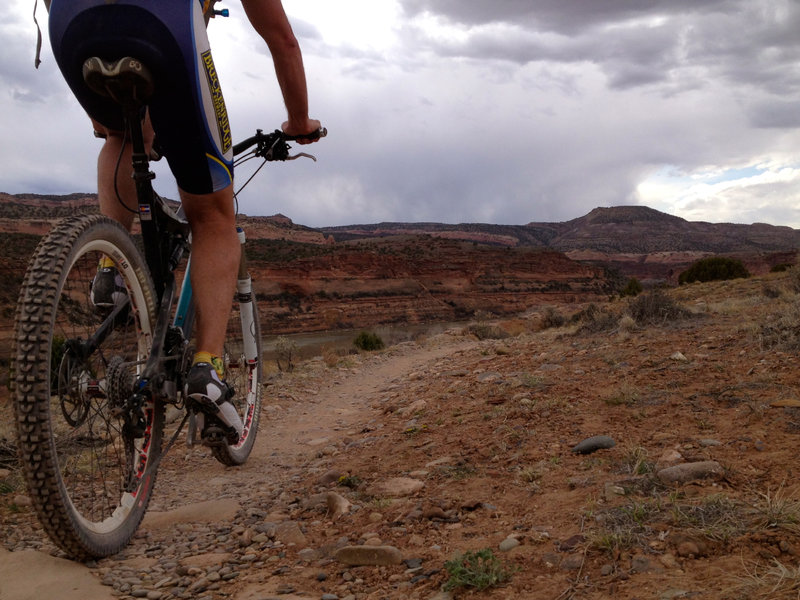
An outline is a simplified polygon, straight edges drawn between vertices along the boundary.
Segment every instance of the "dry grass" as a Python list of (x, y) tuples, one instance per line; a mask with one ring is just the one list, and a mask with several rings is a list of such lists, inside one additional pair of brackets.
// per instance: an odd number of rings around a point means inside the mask
[(753, 600), (757, 599), (770, 600), (795, 600), (800, 599), (800, 565), (787, 565), (777, 559), (773, 559), (772, 563), (766, 566), (757, 563), (743, 564), (743, 574), (734, 576), (730, 587), (727, 591), (728, 597), (737, 600)]

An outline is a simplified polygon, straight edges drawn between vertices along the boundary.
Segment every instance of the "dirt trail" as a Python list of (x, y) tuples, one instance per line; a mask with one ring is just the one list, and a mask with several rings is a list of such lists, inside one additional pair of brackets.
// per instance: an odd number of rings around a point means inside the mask
[[(374, 419), (379, 413), (373, 406), (373, 401), (377, 394), (391, 383), (464, 346), (465, 342), (461, 340), (458, 344), (438, 345), (422, 348), (414, 344), (407, 344), (392, 348), (385, 356), (375, 355), (357, 368), (351, 369), (332, 377), (319, 388), (307, 389), (303, 397), (296, 397), (297, 402), (289, 405), (283, 410), (272, 412), (261, 431), (249, 465), (276, 455), (285, 458), (307, 455), (310, 446), (329, 445), (346, 436), (349, 429)], [(270, 399), (265, 397), (265, 403), (269, 405)]]
[[(302, 476), (301, 469), (315, 453), (328, 446), (334, 446), (364, 423), (373, 420), (380, 413), (370, 405), (375, 396), (394, 381), (464, 346), (465, 342), (451, 339), (453, 343), (439, 344), (422, 349), (414, 344), (396, 346), (385, 353), (355, 358), (358, 365), (333, 372), (318, 386), (319, 379), (284, 392), (282, 383), (267, 386), (268, 390), (279, 390), (275, 399), (265, 394), (261, 429), (250, 460), (240, 468), (228, 469), (220, 465), (203, 449), (188, 451), (178, 442), (162, 465), (152, 503), (137, 538), (173, 530), (180, 523), (216, 522), (233, 517), (238, 509), (247, 507), (248, 497), (236, 498), (235, 490), (246, 480), (249, 493), (263, 485), (272, 490)], [(0, 600), (38, 600), (57, 596), (64, 599), (103, 600), (114, 598), (111, 588), (100, 584), (95, 564), (90, 567), (49, 555), (53, 547), (45, 540), (43, 551), (8, 552), (0, 547)], [(135, 540), (126, 556), (99, 561), (101, 569), (104, 562), (115, 562), (117, 568), (129, 562), (138, 568), (149, 565), (140, 562)], [(250, 597), (251, 592), (243, 591), (241, 597)]]

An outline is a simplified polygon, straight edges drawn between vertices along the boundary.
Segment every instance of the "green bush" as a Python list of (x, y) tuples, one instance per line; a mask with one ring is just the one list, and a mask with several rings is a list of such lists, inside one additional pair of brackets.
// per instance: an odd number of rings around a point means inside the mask
[(784, 272), (792, 268), (794, 264), (788, 263), (781, 263), (773, 266), (770, 270), (771, 273), (777, 273)]
[(502, 584), (509, 580), (512, 575), (512, 570), (506, 567), (493, 553), (491, 549), (486, 548), (478, 551), (469, 551), (450, 560), (445, 563), (445, 568), (450, 576), (445, 584), (444, 589), (448, 591), (458, 588), (473, 588), (479, 591)]
[(740, 260), (726, 257), (709, 257), (697, 261), (691, 265), (688, 269), (679, 275), (679, 284), (698, 282), (703, 282), (736, 279), (737, 278), (749, 278), (750, 274)]
[(384, 349), (384, 343), (380, 336), (372, 332), (362, 331), (355, 339), (353, 343), (359, 349), (365, 351), (374, 351)]
[(639, 295), (643, 291), (643, 287), (637, 278), (633, 277), (628, 280), (628, 281), (625, 287), (620, 293), (622, 297), (629, 296), (634, 297)]

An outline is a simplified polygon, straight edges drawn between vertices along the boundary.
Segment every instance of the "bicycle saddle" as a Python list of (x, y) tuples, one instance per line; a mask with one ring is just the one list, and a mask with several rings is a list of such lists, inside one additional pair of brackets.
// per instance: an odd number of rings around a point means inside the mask
[(101, 96), (108, 97), (123, 105), (141, 106), (147, 103), (154, 91), (155, 87), (152, 75), (147, 67), (137, 59), (129, 57), (125, 57), (112, 61), (108, 61), (98, 57), (90, 57), (84, 62), (82, 72), (84, 80), (90, 89)]

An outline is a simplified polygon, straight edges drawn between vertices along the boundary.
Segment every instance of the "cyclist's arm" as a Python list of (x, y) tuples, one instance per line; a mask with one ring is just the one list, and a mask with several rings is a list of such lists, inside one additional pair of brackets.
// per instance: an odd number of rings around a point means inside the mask
[(302, 56), (298, 42), (293, 32), (280, 0), (242, 0), (242, 4), (251, 23), (267, 44), (272, 56), (278, 81), (288, 113), (288, 119), (283, 128), (286, 133), (293, 135), (307, 134), (320, 128), (320, 122), (309, 119), (307, 86)]

